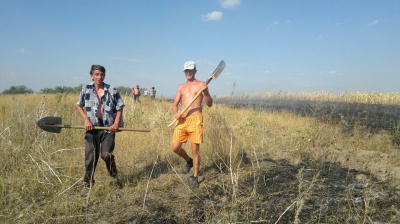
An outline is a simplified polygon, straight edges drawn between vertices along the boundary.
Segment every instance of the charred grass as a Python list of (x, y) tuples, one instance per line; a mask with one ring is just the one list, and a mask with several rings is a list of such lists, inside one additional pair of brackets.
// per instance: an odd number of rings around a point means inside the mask
[[(115, 155), (123, 187), (110, 186), (104, 162), (100, 160), (95, 175), (96, 183), (87, 197), (81, 197), (83, 170), (83, 130), (64, 129), (58, 134), (46, 132), (37, 128), (35, 121), (46, 116), (61, 116), (64, 124), (83, 124), (74, 107), (77, 95), (47, 95), (33, 94), (21, 96), (1, 96), (0, 127), (1, 158), (0, 163), (0, 222), (7, 223), (400, 223), (400, 209), (399, 187), (400, 175), (399, 148), (393, 131), (383, 129), (376, 131), (359, 122), (352, 125), (345, 125), (332, 119), (322, 120), (310, 115), (300, 114), (286, 110), (265, 110), (244, 106), (240, 108), (218, 104), (211, 108), (204, 108), (205, 122), (205, 141), (201, 146), (200, 188), (189, 189), (188, 176), (178, 173), (185, 163), (171, 152), (170, 145), (173, 130), (166, 126), (172, 119), (170, 99), (158, 99), (154, 101), (144, 98), (141, 104), (135, 104), (129, 96), (123, 97), (126, 104), (124, 113), (125, 127), (151, 129), (151, 133), (131, 132), (118, 132)], [(183, 146), (188, 151), (188, 144)]]

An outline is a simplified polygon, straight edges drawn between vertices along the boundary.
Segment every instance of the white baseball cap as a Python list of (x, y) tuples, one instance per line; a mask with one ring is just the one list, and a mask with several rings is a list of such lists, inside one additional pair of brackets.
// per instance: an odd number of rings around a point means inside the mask
[(191, 70), (196, 69), (196, 65), (194, 61), (189, 61), (185, 62), (185, 63), (183, 67), (183, 70)]

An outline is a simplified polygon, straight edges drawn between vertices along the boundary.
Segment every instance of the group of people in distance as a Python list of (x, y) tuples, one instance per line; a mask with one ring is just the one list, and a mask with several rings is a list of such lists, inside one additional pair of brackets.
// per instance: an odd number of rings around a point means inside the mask
[(148, 88), (140, 88), (139, 85), (136, 85), (136, 87), (132, 88), (130, 92), (130, 93), (134, 100), (134, 102), (138, 102), (141, 103), (140, 98), (140, 97), (142, 94), (142, 92), (145, 97), (151, 96), (149, 97), (153, 100), (154, 100), (156, 96), (156, 91), (155, 87)]
[[(124, 126), (123, 117), (123, 109), (125, 105), (116, 87), (105, 83), (106, 69), (100, 65), (92, 65), (90, 71), (91, 83), (83, 86), (77, 103), (76, 108), (83, 119), (86, 132), (85, 135), (85, 158), (84, 187), (80, 196), (87, 196), (95, 182), (94, 177), (97, 162), (100, 156), (105, 162), (110, 178), (110, 184), (121, 187), (123, 184), (119, 178), (114, 155), (115, 139), (116, 132), (119, 128)], [(208, 107), (213, 106), (213, 100), (208, 90), (206, 83), (195, 79), (196, 69), (196, 65), (194, 61), (187, 61), (183, 67), (183, 72), (187, 81), (178, 86), (172, 107), (175, 119), (177, 120), (172, 139), (172, 151), (185, 160), (186, 163), (180, 172), (187, 175), (193, 167), (193, 175), (189, 177), (189, 186), (196, 189), (199, 185), (198, 177), (199, 173), (200, 159), (199, 151), (200, 145), (203, 141), (203, 125), (202, 104), (203, 100)], [(142, 95), (138, 84), (133, 90), (132, 94), (135, 100), (139, 102), (140, 95)], [(186, 143), (190, 137), (191, 158), (182, 147), (183, 143)], [(150, 97), (155, 97), (155, 87), (149, 89)], [(100, 126), (108, 127), (108, 130), (98, 130), (93, 127)], [(182, 114), (178, 108), (187, 108)], [(200, 92), (202, 93), (196, 98), (194, 97)]]

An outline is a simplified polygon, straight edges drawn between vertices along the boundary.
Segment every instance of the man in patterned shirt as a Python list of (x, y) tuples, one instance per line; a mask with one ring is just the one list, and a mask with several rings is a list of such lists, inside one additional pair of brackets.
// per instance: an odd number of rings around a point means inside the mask
[[(101, 158), (105, 161), (110, 177), (110, 183), (120, 185), (117, 175), (118, 173), (113, 153), (115, 145), (115, 133), (119, 127), (123, 127), (123, 120), (122, 115), (124, 104), (121, 97), (116, 88), (104, 82), (106, 71), (104, 67), (100, 65), (91, 65), (90, 75), (93, 82), (83, 86), (76, 107), (83, 119), (86, 131), (85, 138), (85, 170), (84, 181), (85, 187), (82, 192), (81, 196), (87, 196), (94, 182), (94, 175), (100, 152), (101, 154)], [(108, 130), (94, 130), (94, 126), (103, 126), (108, 127)]]

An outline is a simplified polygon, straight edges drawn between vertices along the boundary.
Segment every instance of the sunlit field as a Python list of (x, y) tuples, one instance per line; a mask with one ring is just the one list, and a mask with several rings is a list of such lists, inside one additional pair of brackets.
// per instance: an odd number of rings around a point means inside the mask
[[(204, 107), (204, 142), (201, 146), (200, 186), (196, 189), (189, 188), (188, 178), (192, 173), (186, 175), (179, 173), (185, 162), (171, 151), (172, 128), (166, 126), (173, 120), (171, 99), (160, 98), (155, 100), (141, 97), (142, 104), (134, 103), (130, 96), (123, 96), (125, 104), (124, 113), (125, 128), (150, 129), (150, 132), (123, 131), (117, 133), (115, 156), (123, 187), (110, 186), (105, 163), (100, 159), (95, 175), (96, 183), (86, 198), (79, 195), (83, 187), (84, 161), (84, 130), (63, 128), (60, 133), (46, 132), (37, 127), (36, 120), (49, 116), (62, 117), (62, 124), (83, 125), (82, 119), (74, 107), (79, 95), (59, 94), (0, 95), (0, 152), (2, 156), (0, 163), (0, 223), (341, 223), (400, 223), (400, 133), (399, 116), (400, 94), (362, 93), (350, 93), (334, 94), (323, 93), (271, 93), (237, 96), (214, 96), (216, 102), (212, 108)], [(183, 146), (190, 153), (188, 143)]]

